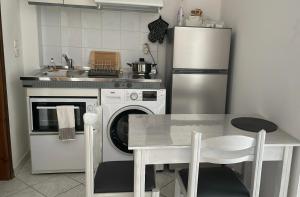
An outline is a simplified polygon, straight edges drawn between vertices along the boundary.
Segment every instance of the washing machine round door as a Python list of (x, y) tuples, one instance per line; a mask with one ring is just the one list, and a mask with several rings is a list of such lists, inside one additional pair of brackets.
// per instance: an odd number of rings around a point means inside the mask
[(132, 150), (128, 150), (128, 119), (129, 115), (138, 114), (153, 114), (151, 111), (145, 108), (137, 106), (133, 106), (131, 107), (127, 107), (120, 110), (113, 115), (108, 126), (108, 136), (113, 145), (120, 151), (124, 153), (131, 154), (134, 152)]

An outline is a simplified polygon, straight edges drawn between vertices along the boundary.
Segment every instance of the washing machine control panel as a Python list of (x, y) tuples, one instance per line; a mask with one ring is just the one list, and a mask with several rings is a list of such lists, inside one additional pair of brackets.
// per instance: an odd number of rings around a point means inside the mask
[(160, 96), (157, 90), (127, 90), (125, 96), (127, 101), (157, 101), (159, 96)]
[(142, 92), (137, 90), (129, 90), (131, 91), (127, 90), (125, 96), (127, 101), (142, 101)]
[(119, 104), (129, 102), (151, 102), (164, 103), (165, 101), (166, 93), (165, 89), (114, 89), (102, 89), (101, 92), (101, 103), (108, 104)]

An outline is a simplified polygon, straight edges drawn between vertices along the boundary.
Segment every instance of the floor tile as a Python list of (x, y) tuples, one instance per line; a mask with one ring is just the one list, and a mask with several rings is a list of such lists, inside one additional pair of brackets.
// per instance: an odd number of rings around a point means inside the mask
[(61, 176), (57, 176), (53, 178), (51, 178), (44, 182), (34, 185), (33, 184), (33, 188), (40, 192), (48, 197), (53, 197), (59, 194), (67, 191), (79, 185), (80, 183), (77, 182), (72, 179), (62, 175)]
[(175, 179), (175, 172), (165, 171), (161, 173), (172, 178), (173, 179)]
[(27, 188), (27, 189), (21, 191), (9, 196), (10, 197), (43, 197), (45, 196), (36, 191), (31, 188)]
[(174, 192), (175, 182), (173, 181), (171, 182), (167, 185), (162, 188), (160, 188), (160, 190), (161, 194), (167, 197), (172, 197), (174, 196)]
[(19, 179), (25, 183), (30, 186), (40, 183), (44, 182), (56, 176), (59, 176), (55, 174), (31, 174), (31, 172), (29, 171), (23, 171), (25, 172), (20, 172), (17, 176)]
[(17, 173), (16, 176), (21, 173), (26, 172), (31, 172), (31, 161), (29, 158), (29, 160), (25, 162), (25, 163), (20, 169), (20, 171), (19, 169)]
[(163, 173), (157, 173), (156, 176), (156, 183), (158, 188), (161, 188), (165, 186), (174, 180), (174, 178), (170, 176), (166, 175)]
[(168, 197), (164, 195), (160, 193), (160, 197)]
[(85, 186), (81, 184), (81, 185), (78, 186), (64, 193), (62, 193), (55, 197), (85, 197)]
[(70, 178), (71, 178), (76, 181), (80, 183), (85, 184), (85, 174), (83, 173), (71, 173), (66, 175)]
[(29, 187), (24, 183), (18, 179), (16, 178), (12, 179), (14, 180), (6, 181), (0, 181), (0, 197), (6, 197), (13, 194), (25, 189)]

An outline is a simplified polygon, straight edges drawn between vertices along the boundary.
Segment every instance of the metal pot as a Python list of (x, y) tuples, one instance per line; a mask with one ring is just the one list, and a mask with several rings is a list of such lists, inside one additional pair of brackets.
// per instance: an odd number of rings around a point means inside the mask
[(144, 75), (150, 74), (153, 66), (154, 67), (157, 65), (155, 64), (150, 63), (146, 62), (145, 62), (144, 58), (140, 58), (138, 62), (131, 63), (127, 63), (127, 65), (128, 65), (132, 68), (132, 72), (135, 74)]

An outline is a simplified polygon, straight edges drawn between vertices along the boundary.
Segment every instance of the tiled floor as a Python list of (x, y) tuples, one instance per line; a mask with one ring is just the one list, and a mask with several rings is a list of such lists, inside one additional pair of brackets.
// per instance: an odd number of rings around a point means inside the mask
[[(34, 175), (31, 174), (31, 168), (30, 161), (28, 161), (15, 176), (17, 177), (10, 181), (0, 181), (0, 197), (85, 197), (85, 178), (83, 173), (54, 174)], [(174, 185), (174, 174), (167, 172), (157, 173), (157, 185), (160, 189), (161, 197), (173, 197)]]

